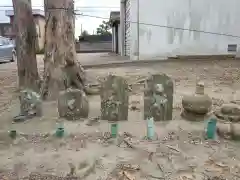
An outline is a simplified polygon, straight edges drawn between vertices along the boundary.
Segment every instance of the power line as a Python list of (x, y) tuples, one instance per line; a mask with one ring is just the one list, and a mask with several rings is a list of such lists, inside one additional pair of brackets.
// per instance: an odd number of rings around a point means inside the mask
[[(140, 22), (128, 21), (124, 21), (127, 22), (134, 23), (148, 26), (159, 27), (163, 28), (174, 29), (186, 31), (198, 32), (206, 34), (210, 34), (214, 35), (225, 36), (229, 37), (240, 38), (240, 36), (233, 35), (224, 33), (220, 33), (208, 31), (199, 30), (193, 29), (183, 28), (171, 26), (162, 25), (158, 24), (146, 23)], [(81, 11), (79, 10), (74, 10), (74, 15), (82, 16), (87, 17), (102, 19), (110, 20), (109, 19), (109, 18), (98, 16), (91, 15), (87, 15), (82, 13), (75, 13), (75, 11)], [(68, 11), (71, 9), (63, 8), (48, 8), (51, 9), (60, 10), (64, 10)], [(0, 7), (2, 7), (1, 5)], [(12, 7), (11, 5), (10, 7)]]
[[(117, 7), (111, 6), (113, 7), (107, 6), (76, 6), (76, 8), (81, 9), (109, 9), (114, 8), (112, 9), (117, 8), (119, 9), (120, 7), (115, 6)], [(11, 5), (0, 5), (0, 8), (13, 8), (13, 6)], [(44, 6), (42, 5), (36, 5), (38, 6), (31, 6), (34, 7), (44, 8)], [(63, 9), (65, 8), (60, 8)]]
[[(233, 35), (224, 33), (220, 33), (208, 31), (198, 30), (194, 29), (182, 28), (170, 26), (155, 24), (147, 23), (139, 22), (139, 24), (149, 26), (158, 27), (171, 29), (175, 29), (187, 31), (198, 32), (206, 34), (210, 34), (214, 35), (225, 36), (229, 37), (240, 38), (240, 36)], [(83, 16), (88, 17), (103, 19), (108, 19), (109, 21), (109, 18), (101, 17), (102, 16), (97, 16), (82, 14), (83, 13), (79, 14), (76, 14), (75, 12), (75, 15)], [(130, 21), (126, 21), (124, 22), (137, 23), (138, 25), (138, 22)]]
[[(13, 6), (11, 5), (0, 5), (0, 7), (7, 8), (13, 8)], [(44, 7), (42, 6), (31, 6), (34, 7)]]
[(94, 8), (99, 9), (104, 9), (117, 8), (119, 9), (121, 7), (116, 7), (102, 6), (85, 6), (79, 7), (81, 6), (77, 6), (75, 7), (82, 9), (80, 8), (85, 9), (85, 8), (90, 9), (96, 9)]

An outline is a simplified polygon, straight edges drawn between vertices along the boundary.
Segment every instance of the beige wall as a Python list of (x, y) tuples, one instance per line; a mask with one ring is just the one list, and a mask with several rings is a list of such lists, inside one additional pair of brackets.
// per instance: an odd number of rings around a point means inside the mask
[(45, 18), (41, 16), (35, 16), (36, 30), (37, 30), (38, 38), (38, 50), (42, 50), (44, 48), (45, 32)]

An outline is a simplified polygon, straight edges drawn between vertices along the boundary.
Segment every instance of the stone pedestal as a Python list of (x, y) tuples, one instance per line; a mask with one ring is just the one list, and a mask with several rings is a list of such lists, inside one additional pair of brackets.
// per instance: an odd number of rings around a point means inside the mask
[(102, 84), (100, 92), (101, 102), (101, 119), (106, 120), (113, 121), (128, 120), (128, 100), (129, 102), (128, 85), (126, 81), (126, 80), (121, 77), (113, 75), (109, 75)]
[(214, 112), (215, 116), (218, 118), (217, 129), (218, 135), (226, 139), (239, 140), (240, 140), (240, 105), (232, 103), (228, 103), (230, 104), (223, 104), (219, 109)]
[(145, 83), (144, 100), (144, 120), (145, 120), (149, 117), (153, 117), (155, 121), (172, 120), (173, 100), (173, 82), (170, 77), (169, 77), (165, 74), (157, 74), (151, 76), (147, 79)]
[(211, 109), (212, 105), (212, 101), (210, 97), (208, 95), (204, 94), (204, 85), (202, 82), (198, 82), (196, 86), (196, 90), (195, 94), (189, 95), (185, 95), (182, 100), (182, 104), (183, 110), (181, 114), (182, 117), (187, 120), (194, 121), (201, 121), (208, 117), (209, 116), (207, 116)]
[(215, 111), (214, 114), (220, 119), (225, 121), (234, 122), (240, 122), (240, 105), (232, 103), (228, 103), (230, 104), (223, 104), (220, 109)]
[(59, 95), (58, 102), (58, 108), (59, 116), (68, 120), (76, 120), (82, 118), (86, 118), (88, 117), (89, 109), (89, 104), (88, 99), (84, 91), (77, 89), (71, 89), (71, 88), (64, 91), (61, 91)]

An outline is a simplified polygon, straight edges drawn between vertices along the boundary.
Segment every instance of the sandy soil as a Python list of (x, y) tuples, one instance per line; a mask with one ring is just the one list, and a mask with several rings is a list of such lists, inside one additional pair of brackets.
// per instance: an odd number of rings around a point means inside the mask
[[(208, 177), (222, 175), (226, 179), (239, 179), (239, 166), (240, 160), (237, 151), (239, 144), (221, 140), (213, 142), (203, 140), (204, 123), (190, 123), (180, 119), (181, 103), (181, 97), (186, 93), (193, 93), (195, 89), (196, 78), (204, 80), (206, 86), (205, 90), (213, 99), (215, 109), (224, 102), (240, 98), (239, 85), (239, 70), (240, 62), (232, 60), (222, 61), (196, 62), (192, 61), (182, 63), (178, 62), (160, 63), (154, 66), (148, 65), (144, 67), (129, 67), (97, 69), (91, 69), (87, 70), (90, 82), (95, 82), (110, 73), (117, 74), (123, 76), (128, 80), (129, 84), (133, 84), (133, 91), (130, 97), (130, 106), (133, 101), (139, 102), (137, 111), (129, 111), (129, 121), (119, 123), (119, 130), (120, 136), (115, 140), (107, 138), (107, 134), (110, 130), (110, 126), (107, 122), (103, 121), (91, 126), (87, 125), (90, 120), (82, 120), (75, 122), (63, 121), (66, 132), (66, 138), (58, 139), (52, 135), (56, 129), (57, 124), (60, 120), (57, 113), (56, 102), (48, 102), (44, 104), (44, 117), (18, 124), (11, 124), (12, 117), (18, 114), (18, 104), (16, 98), (16, 68), (14, 63), (0, 65), (0, 73), (1, 93), (0, 97), (1, 105), (0, 150), (0, 173), (7, 176), (23, 178), (27, 176), (32, 172), (64, 176), (70, 171), (69, 162), (77, 166), (77, 175), (90, 180), (95, 179), (106, 179), (120, 173), (127, 179), (163, 179), (203, 179)], [(143, 119), (143, 105), (142, 86), (135, 83), (152, 73), (166, 73), (173, 78), (175, 84), (173, 121), (165, 123), (156, 123), (156, 131), (158, 140), (152, 141), (143, 140), (146, 133), (146, 125)], [(100, 96), (90, 96), (90, 119), (100, 115)], [(14, 142), (8, 137), (7, 130), (15, 129), (22, 134)], [(124, 138), (129, 144), (123, 143), (117, 147), (125, 131), (133, 136)], [(128, 163), (132, 165), (132, 169), (125, 167)]]

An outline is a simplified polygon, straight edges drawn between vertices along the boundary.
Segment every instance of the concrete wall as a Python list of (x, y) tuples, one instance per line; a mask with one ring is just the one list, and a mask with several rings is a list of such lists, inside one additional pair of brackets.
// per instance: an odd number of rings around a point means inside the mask
[(42, 50), (44, 48), (45, 32), (45, 18), (44, 18), (41, 16), (35, 16), (35, 20), (36, 26), (40, 27), (39, 28), (39, 31), (37, 32), (38, 34), (38, 42), (39, 50)]
[[(112, 29), (112, 52), (115, 52), (115, 54), (118, 50), (118, 54), (121, 54), (121, 43), (122, 45), (121, 37), (120, 24), (116, 25), (118, 26), (113, 26)], [(118, 44), (118, 45), (116, 44), (117, 42)]]
[[(151, 58), (156, 58), (168, 56), (181, 55), (223, 54), (227, 54), (228, 44), (240, 44), (240, 38), (236, 38), (204, 33), (163, 27), (151, 26), (150, 24), (175, 27), (187, 29), (191, 29), (210, 32), (232, 34), (240, 37), (240, 12), (238, 8), (240, 5), (240, 0), (200, 0), (152, 0), (139, 0), (139, 22), (145, 24), (140, 24), (139, 34), (140, 34), (139, 40), (140, 46), (140, 59)], [(131, 23), (132, 32), (131, 49), (131, 59), (135, 58), (137, 35), (137, 23)], [(136, 8), (137, 0), (131, 0), (132, 8), (131, 20), (136, 22), (137, 13)]]
[(114, 52), (114, 46), (115, 44), (114, 39), (115, 27), (112, 27), (112, 52)]
[(131, 0), (131, 4), (130, 19), (131, 22), (130, 23), (131, 32), (130, 35), (131, 39), (130, 52), (130, 59), (135, 60), (137, 59), (138, 53), (138, 38), (137, 29), (138, 27), (136, 21), (137, 23), (138, 17), (138, 7), (137, 5), (138, 1), (136, 0)]
[(81, 42), (76, 43), (76, 51), (79, 53), (88, 53), (105, 52), (111, 52), (112, 50), (112, 42), (110, 41), (105, 41), (101, 42), (92, 42), (94, 43), (88, 42)]

